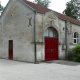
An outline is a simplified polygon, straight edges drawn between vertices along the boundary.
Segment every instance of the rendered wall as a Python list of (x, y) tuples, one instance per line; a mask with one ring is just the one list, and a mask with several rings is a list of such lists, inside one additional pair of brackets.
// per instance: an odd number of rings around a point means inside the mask
[[(8, 45), (9, 40), (13, 40), (13, 60), (25, 61), (30, 62), (34, 62), (34, 44), (32, 43), (34, 39), (34, 15), (33, 11), (32, 11), (22, 3), (16, 0), (11, 0), (13, 1), (10, 1), (3, 15), (2, 16), (2, 26), (3, 30), (2, 28), (3, 37), (2, 40), (3, 38), (2, 44), (3, 42), (3, 53), (1, 53), (1, 57), (4, 58), (8, 59), (8, 49), (9, 43)], [(29, 25), (29, 20), (31, 17), (31, 25)]]

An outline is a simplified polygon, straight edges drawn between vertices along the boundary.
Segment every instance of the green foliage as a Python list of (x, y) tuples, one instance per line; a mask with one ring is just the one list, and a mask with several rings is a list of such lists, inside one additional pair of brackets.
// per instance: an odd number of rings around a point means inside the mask
[(50, 2), (49, 0), (35, 0), (34, 2), (38, 4), (43, 6), (48, 7)]
[(0, 11), (4, 10), (3, 9), (3, 5), (2, 7), (0, 3)]
[(79, 11), (80, 13), (80, 1), (78, 0), (72, 0), (66, 3), (66, 8), (63, 12), (64, 14), (70, 17), (77, 19), (79, 19), (80, 15)]
[(76, 54), (80, 54), (80, 44), (79, 44), (74, 48), (73, 49)]
[(74, 48), (73, 47), (74, 57), (73, 59), (74, 59), (79, 62), (80, 62), (80, 44), (78, 45)]
[(68, 60), (75, 61), (76, 62), (80, 62), (80, 44), (77, 45), (77, 46), (73, 48), (68, 51)]
[(3, 11), (3, 6), (1, 5), (1, 1), (0, 3), (0, 11)]

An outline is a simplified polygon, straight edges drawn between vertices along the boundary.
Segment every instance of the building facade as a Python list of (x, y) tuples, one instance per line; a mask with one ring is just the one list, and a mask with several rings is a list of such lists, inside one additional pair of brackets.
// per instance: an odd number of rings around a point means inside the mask
[(16, 60), (29, 62), (42, 61), (56, 60), (61, 59), (65, 59), (65, 57), (69, 49), (74, 47), (75, 46), (80, 43), (80, 25), (80, 21), (69, 17), (57, 12), (44, 7), (33, 3), (26, 0), (10, 0), (7, 5), (2, 14), (0, 20), (0, 58), (8, 59), (12, 60)]

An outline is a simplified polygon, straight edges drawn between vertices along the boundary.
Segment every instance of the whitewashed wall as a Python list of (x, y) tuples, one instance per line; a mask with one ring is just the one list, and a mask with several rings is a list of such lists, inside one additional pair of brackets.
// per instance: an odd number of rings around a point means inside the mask
[[(2, 48), (3, 46), (3, 50), (2, 52), (4, 53), (0, 53), (1, 57), (4, 58), (8, 59), (8, 42), (9, 40), (13, 40), (13, 60), (25, 61), (30, 62), (34, 62), (34, 44), (32, 44), (32, 43), (34, 39), (34, 30), (33, 32), (34, 28), (33, 30), (34, 26), (34, 14), (32, 10), (31, 10), (22, 3), (17, 0), (14, 0), (10, 1), (5, 11), (2, 16), (2, 26), (3, 36), (2, 40), (3, 38), (2, 42), (3, 44)], [(31, 22), (32, 26), (28, 26), (29, 24), (29, 19), (27, 18), (32, 18)]]

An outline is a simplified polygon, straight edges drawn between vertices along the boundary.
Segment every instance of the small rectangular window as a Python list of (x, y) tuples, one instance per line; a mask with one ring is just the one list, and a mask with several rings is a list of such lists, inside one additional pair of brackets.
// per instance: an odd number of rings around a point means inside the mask
[(13, 41), (9, 41), (9, 49), (12, 50), (13, 48)]

